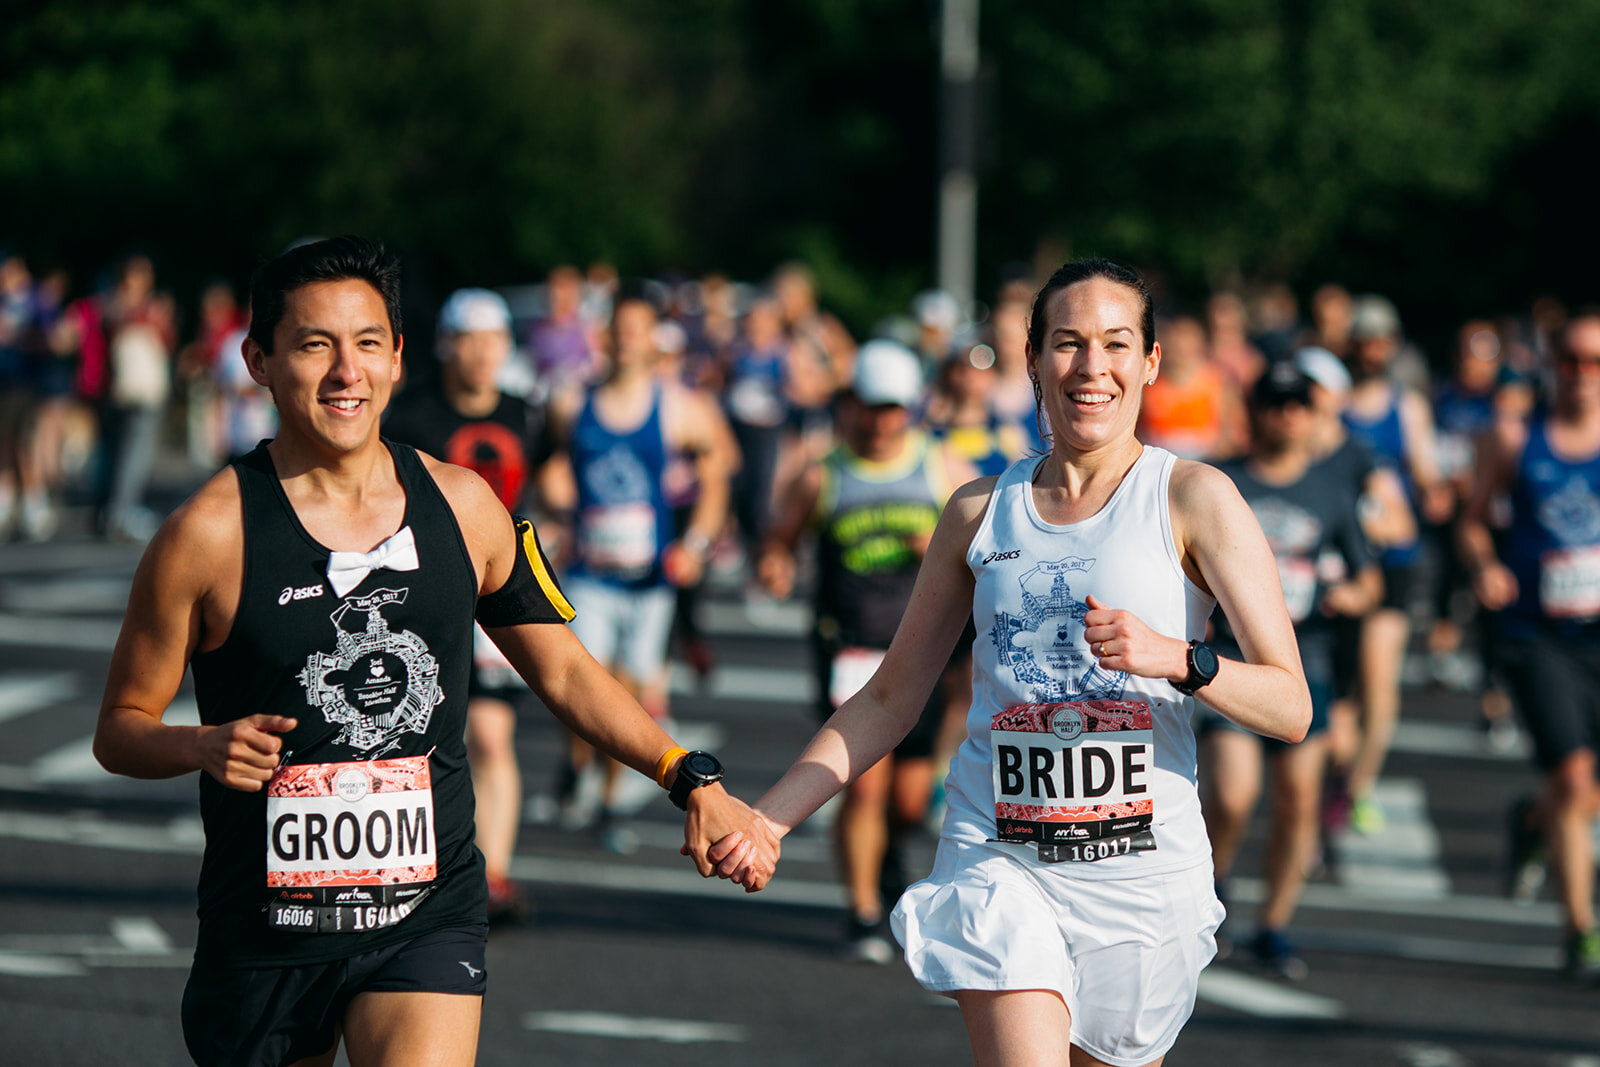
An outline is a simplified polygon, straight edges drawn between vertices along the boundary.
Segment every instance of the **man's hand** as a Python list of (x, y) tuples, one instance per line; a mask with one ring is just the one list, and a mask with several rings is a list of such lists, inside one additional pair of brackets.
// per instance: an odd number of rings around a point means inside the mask
[(702, 877), (717, 875), (728, 879), (736, 870), (745, 876), (736, 880), (752, 892), (764, 886), (774, 872), (779, 852), (778, 838), (768, 821), (744, 803), (726, 792), (719, 783), (692, 790), (689, 794), (685, 830), (685, 843), (680, 852), (693, 859)]
[(1109, 608), (1091, 594), (1085, 600), (1090, 609), (1084, 616), (1084, 637), (1099, 666), (1106, 670), (1126, 672), (1137, 676), (1181, 681), (1188, 675), (1187, 642), (1154, 632), (1132, 612)]
[(226, 787), (245, 792), (259, 792), (271, 778), (279, 763), (283, 740), (279, 735), (295, 728), (298, 720), (280, 715), (258, 714), (218, 726), (203, 728), (196, 741), (201, 769)]

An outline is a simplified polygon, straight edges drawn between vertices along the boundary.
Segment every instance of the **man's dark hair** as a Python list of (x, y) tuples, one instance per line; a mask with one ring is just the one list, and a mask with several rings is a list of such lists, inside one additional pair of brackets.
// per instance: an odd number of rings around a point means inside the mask
[(1044, 311), (1049, 298), (1057, 291), (1091, 278), (1102, 277), (1133, 289), (1139, 296), (1141, 303), (1141, 321), (1140, 326), (1145, 354), (1151, 353), (1155, 342), (1155, 324), (1152, 298), (1145, 281), (1135, 271), (1103, 258), (1086, 258), (1068, 262), (1054, 272), (1035, 297), (1028, 322), (1028, 339), (1036, 355), (1042, 350), (1044, 342)]
[(276, 327), (282, 319), (287, 295), (298, 287), (320, 282), (350, 280), (366, 281), (380, 294), (385, 304), (391, 331), (396, 341), (401, 336), (400, 265), (398, 258), (380, 244), (355, 235), (345, 235), (295, 246), (257, 268), (251, 280), (252, 319), (247, 335), (270, 355)]

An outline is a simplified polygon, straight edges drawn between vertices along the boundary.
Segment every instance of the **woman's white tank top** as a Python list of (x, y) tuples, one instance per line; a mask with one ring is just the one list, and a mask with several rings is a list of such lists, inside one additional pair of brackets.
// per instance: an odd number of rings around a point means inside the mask
[(1100, 669), (1082, 636), (1089, 593), (1107, 607), (1129, 610), (1155, 631), (1188, 640), (1202, 637), (1215, 601), (1187, 578), (1180, 565), (1170, 520), (1168, 487), (1175, 456), (1148, 445), (1100, 512), (1070, 526), (1043, 521), (1031, 493), (1039, 457), (1019, 459), (1001, 474), (966, 558), (974, 577), (974, 681), (967, 736), (953, 760), (946, 785), (948, 806), (942, 835), (958, 842), (1002, 842), (1024, 862), (1071, 877), (1112, 878), (1188, 869), (1211, 859), (1196, 787), (1196, 753), (1190, 718), (1193, 702), (1165, 681)]

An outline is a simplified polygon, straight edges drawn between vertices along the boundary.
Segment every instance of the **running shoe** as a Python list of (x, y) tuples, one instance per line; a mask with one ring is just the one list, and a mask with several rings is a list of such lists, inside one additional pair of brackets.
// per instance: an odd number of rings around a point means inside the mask
[(1386, 825), (1386, 818), (1383, 810), (1369, 794), (1352, 799), (1349, 815), (1349, 827), (1363, 836), (1372, 836), (1382, 832)]
[(1295, 947), (1279, 929), (1261, 928), (1250, 944), (1250, 953), (1255, 963), (1271, 973), (1290, 981), (1297, 982), (1304, 980), (1309, 972), (1308, 966), (1297, 954)]
[(1531, 820), (1536, 800), (1531, 796), (1522, 796), (1508, 810), (1507, 823), (1509, 852), (1506, 870), (1506, 895), (1518, 904), (1529, 905), (1537, 900), (1548, 876), (1548, 862), (1542, 836)]
[(1571, 983), (1585, 988), (1600, 986), (1600, 930), (1590, 929), (1570, 935), (1566, 951), (1565, 975)]
[(1324, 835), (1333, 835), (1345, 829), (1350, 823), (1352, 801), (1347, 782), (1341, 775), (1331, 774), (1325, 779), (1321, 812), (1321, 822)]
[(527, 900), (515, 882), (505, 876), (489, 876), (488, 881), (488, 922), (492, 925), (521, 923), (529, 916), (530, 908)]
[(875, 920), (865, 920), (852, 914), (847, 921), (845, 956), (849, 960), (881, 966), (889, 964), (896, 955), (888, 934), (885, 919), (881, 917)]
[(637, 851), (640, 845), (639, 835), (633, 830), (621, 824), (620, 820), (612, 813), (603, 811), (597, 824), (599, 843), (605, 851), (618, 855), (630, 855)]

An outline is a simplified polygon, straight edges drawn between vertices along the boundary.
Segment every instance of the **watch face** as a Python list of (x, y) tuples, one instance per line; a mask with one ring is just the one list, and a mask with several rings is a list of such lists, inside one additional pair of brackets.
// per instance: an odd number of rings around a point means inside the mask
[(692, 752), (685, 757), (681, 768), (694, 778), (701, 779), (720, 777), (723, 772), (720, 762), (714, 757), (707, 753), (701, 752)]
[(1193, 653), (1194, 665), (1198, 673), (1211, 677), (1215, 675), (1218, 669), (1218, 659), (1215, 653), (1209, 646), (1201, 644), (1194, 647)]

